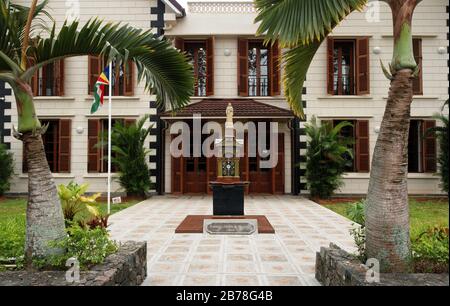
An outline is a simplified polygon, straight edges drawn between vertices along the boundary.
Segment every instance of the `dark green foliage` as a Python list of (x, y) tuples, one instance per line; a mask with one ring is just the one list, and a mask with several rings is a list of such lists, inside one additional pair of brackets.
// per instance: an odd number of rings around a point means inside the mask
[(431, 227), (426, 231), (419, 235), (418, 238), (412, 241), (412, 257), (414, 272), (419, 273), (448, 273), (449, 253), (449, 235), (448, 228), (440, 227)]
[(318, 125), (316, 118), (312, 117), (311, 121), (305, 125), (306, 133), (309, 139), (308, 142), (307, 153), (306, 176), (308, 187), (312, 197), (329, 198), (337, 189), (343, 185), (342, 178), (346, 164), (350, 162), (343, 157), (347, 154), (353, 158), (352, 153), (348, 146), (354, 140), (344, 138), (339, 135), (342, 128), (352, 124), (348, 122), (342, 122), (332, 128), (329, 124)]
[[(117, 167), (119, 174), (118, 181), (123, 189), (127, 192), (127, 195), (142, 197), (147, 195), (152, 186), (148, 166), (146, 161), (149, 151), (145, 146), (145, 141), (151, 130), (151, 126), (144, 128), (144, 125), (150, 116), (144, 116), (138, 122), (131, 124), (127, 124), (123, 122), (117, 121), (112, 130), (111, 140), (112, 144), (112, 163)], [(107, 137), (103, 136), (103, 143), (107, 143)]]
[(10, 179), (13, 174), (13, 157), (12, 153), (7, 150), (5, 145), (1, 143), (0, 144), (0, 196), (4, 194), (5, 192), (9, 190), (10, 186), (10, 182), (9, 184)]
[[(435, 119), (441, 122), (442, 126), (435, 127), (428, 130), (427, 133), (435, 133), (439, 142), (440, 150), (438, 158), (438, 162), (440, 166), (439, 171), (439, 175), (441, 176), (442, 190), (448, 193), (449, 191), (449, 117), (443, 114), (433, 116)], [(448, 99), (443, 108), (443, 110), (447, 104), (448, 107)]]
[(353, 225), (353, 227), (350, 231), (351, 236), (354, 238), (355, 245), (357, 246), (357, 255), (358, 259), (362, 262), (366, 262), (367, 258), (365, 247), (366, 240), (365, 231), (365, 200), (361, 200), (351, 205), (346, 211), (347, 215), (353, 222), (358, 223)]
[(366, 200), (362, 200), (353, 204), (348, 208), (346, 212), (349, 218), (350, 219), (354, 222), (359, 224), (363, 226), (365, 225), (365, 204)]
[(39, 267), (46, 267), (63, 268), (68, 259), (74, 257), (78, 260), (82, 269), (87, 268), (92, 265), (102, 263), (107, 256), (114, 253), (118, 250), (118, 246), (115, 241), (110, 240), (109, 235), (106, 229), (98, 227), (94, 229), (89, 229), (83, 228), (77, 225), (74, 225), (67, 229), (68, 236), (61, 241), (53, 243), (57, 246), (67, 251), (64, 254), (51, 256), (45, 259), (36, 259), (35, 262)]

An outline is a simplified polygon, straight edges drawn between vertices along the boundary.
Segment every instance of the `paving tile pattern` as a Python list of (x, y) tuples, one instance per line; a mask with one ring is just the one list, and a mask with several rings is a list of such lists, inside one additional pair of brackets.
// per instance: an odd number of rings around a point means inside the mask
[(356, 251), (353, 241), (348, 230), (353, 226), (351, 221), (307, 199), (286, 195), (284, 196), (248, 196), (245, 200), (245, 214), (265, 215), (276, 230), (276, 234), (259, 234), (247, 236), (235, 235), (224, 236), (203, 234), (174, 234), (175, 229), (187, 215), (212, 214), (212, 198), (208, 196), (156, 196), (111, 216), (110, 227), (112, 238), (119, 241), (134, 240), (147, 240), (148, 276), (143, 285), (193, 285), (197, 286), (212, 285), (223, 286), (282, 285), (286, 286), (319, 285), (314, 277), (315, 253), (323, 246), (328, 246), (331, 241), (350, 252)]

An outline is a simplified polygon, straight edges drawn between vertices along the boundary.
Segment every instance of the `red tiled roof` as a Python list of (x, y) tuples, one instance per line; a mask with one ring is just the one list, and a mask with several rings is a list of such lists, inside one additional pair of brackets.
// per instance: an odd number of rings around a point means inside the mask
[(161, 114), (162, 119), (166, 119), (184, 117), (191, 117), (195, 114), (201, 114), (202, 117), (225, 118), (226, 116), (226, 108), (230, 102), (234, 110), (234, 117), (243, 118), (267, 117), (272, 118), (293, 118), (294, 114), (289, 110), (267, 104), (250, 99), (202, 99), (204, 100), (188, 105), (174, 113), (167, 111)]

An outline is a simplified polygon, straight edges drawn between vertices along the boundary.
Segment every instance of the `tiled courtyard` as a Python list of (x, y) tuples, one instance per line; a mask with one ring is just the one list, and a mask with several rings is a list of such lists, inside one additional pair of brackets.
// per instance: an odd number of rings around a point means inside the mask
[(148, 248), (148, 276), (143, 285), (233, 285), (237, 286), (248, 285), (319, 285), (314, 276), (315, 254), (321, 247), (333, 242), (349, 251), (354, 251), (353, 240), (349, 234), (352, 223), (347, 219), (309, 200), (291, 196), (248, 196), (245, 200), (245, 214), (265, 215), (276, 230), (276, 234), (259, 234), (247, 236), (224, 236), (201, 234), (175, 234), (174, 230), (188, 214), (212, 214), (212, 198), (208, 196), (158, 196), (147, 200), (111, 216), (110, 223), (112, 238), (120, 241), (131, 240), (146, 240)]

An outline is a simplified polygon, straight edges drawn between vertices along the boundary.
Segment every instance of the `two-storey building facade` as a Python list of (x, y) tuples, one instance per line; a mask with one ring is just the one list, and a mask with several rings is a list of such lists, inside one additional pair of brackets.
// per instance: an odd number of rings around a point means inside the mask
[[(226, 105), (233, 104), (235, 120), (260, 127), (275, 121), (278, 125), (277, 138), (277, 165), (272, 168), (260, 167), (261, 161), (268, 157), (261, 154), (241, 157), (240, 177), (250, 182), (247, 192), (251, 194), (307, 194), (307, 188), (304, 176), (306, 141), (303, 122), (291, 113), (283, 95), (281, 50), (277, 44), (265, 46), (262, 37), (255, 36), (258, 25), (253, 22), (257, 14), (251, 1), (188, 1), (182, 5), (174, 0), (99, 1), (93, 2), (79, 0), (79, 14), (81, 22), (86, 22), (92, 15), (115, 21), (123, 21), (144, 29), (153, 28), (156, 34), (172, 40), (175, 47), (190, 57), (194, 68), (195, 86), (191, 104), (176, 113), (157, 107), (153, 97), (145, 92), (143, 84), (138, 84), (134, 68), (115, 67), (116, 80), (112, 95), (114, 120), (134, 121), (144, 114), (151, 114), (149, 124), (154, 125), (147, 144), (151, 150), (149, 161), (156, 192), (179, 194), (208, 194), (208, 183), (216, 178), (216, 158), (203, 156), (173, 157), (170, 151), (170, 143), (176, 135), (172, 128), (176, 122), (183, 122), (192, 130), (194, 116), (201, 116), (201, 123), (214, 122), (224, 124)], [(342, 133), (354, 138), (353, 152), (354, 158), (344, 177), (344, 185), (339, 192), (343, 194), (363, 194), (367, 192), (371, 160), (388, 93), (389, 81), (384, 77), (379, 60), (387, 64), (392, 56), (393, 43), (391, 14), (385, 3), (380, 3), (376, 11), (354, 12), (339, 26), (321, 46), (308, 72), (303, 98), (306, 120), (315, 116), (334, 125), (345, 119), (353, 124)], [(93, 85), (104, 65), (97, 57), (80, 57), (68, 59), (42, 68), (33, 78), (32, 87), (36, 98), (37, 112), (42, 121), (50, 123), (44, 138), (47, 157), (57, 184), (73, 180), (90, 183), (90, 191), (106, 191), (105, 152), (95, 146), (101, 133), (107, 130), (107, 110), (103, 109), (93, 115), (89, 114)], [(448, 78), (448, 3), (442, 0), (427, 0), (418, 5), (413, 21), (414, 55), (421, 68), (419, 76), (414, 82), (414, 96), (409, 144), (408, 186), (410, 194), (440, 194), (439, 179), (436, 175), (438, 147), (434, 136), (423, 137), (423, 131), (436, 124), (432, 116), (440, 110), (449, 93)], [(10, 193), (23, 193), (27, 191), (26, 170), (22, 165), (23, 151), (21, 142), (11, 138), (11, 125), (18, 121), (14, 100), (7, 85), (0, 84), (0, 93), (7, 102), (0, 102), (0, 122), (4, 141), (15, 155), (15, 174)], [(60, 25), (68, 13), (64, 1), (54, 0), (50, 2), (51, 13)], [(112, 190), (118, 190), (120, 186), (114, 185)]]

